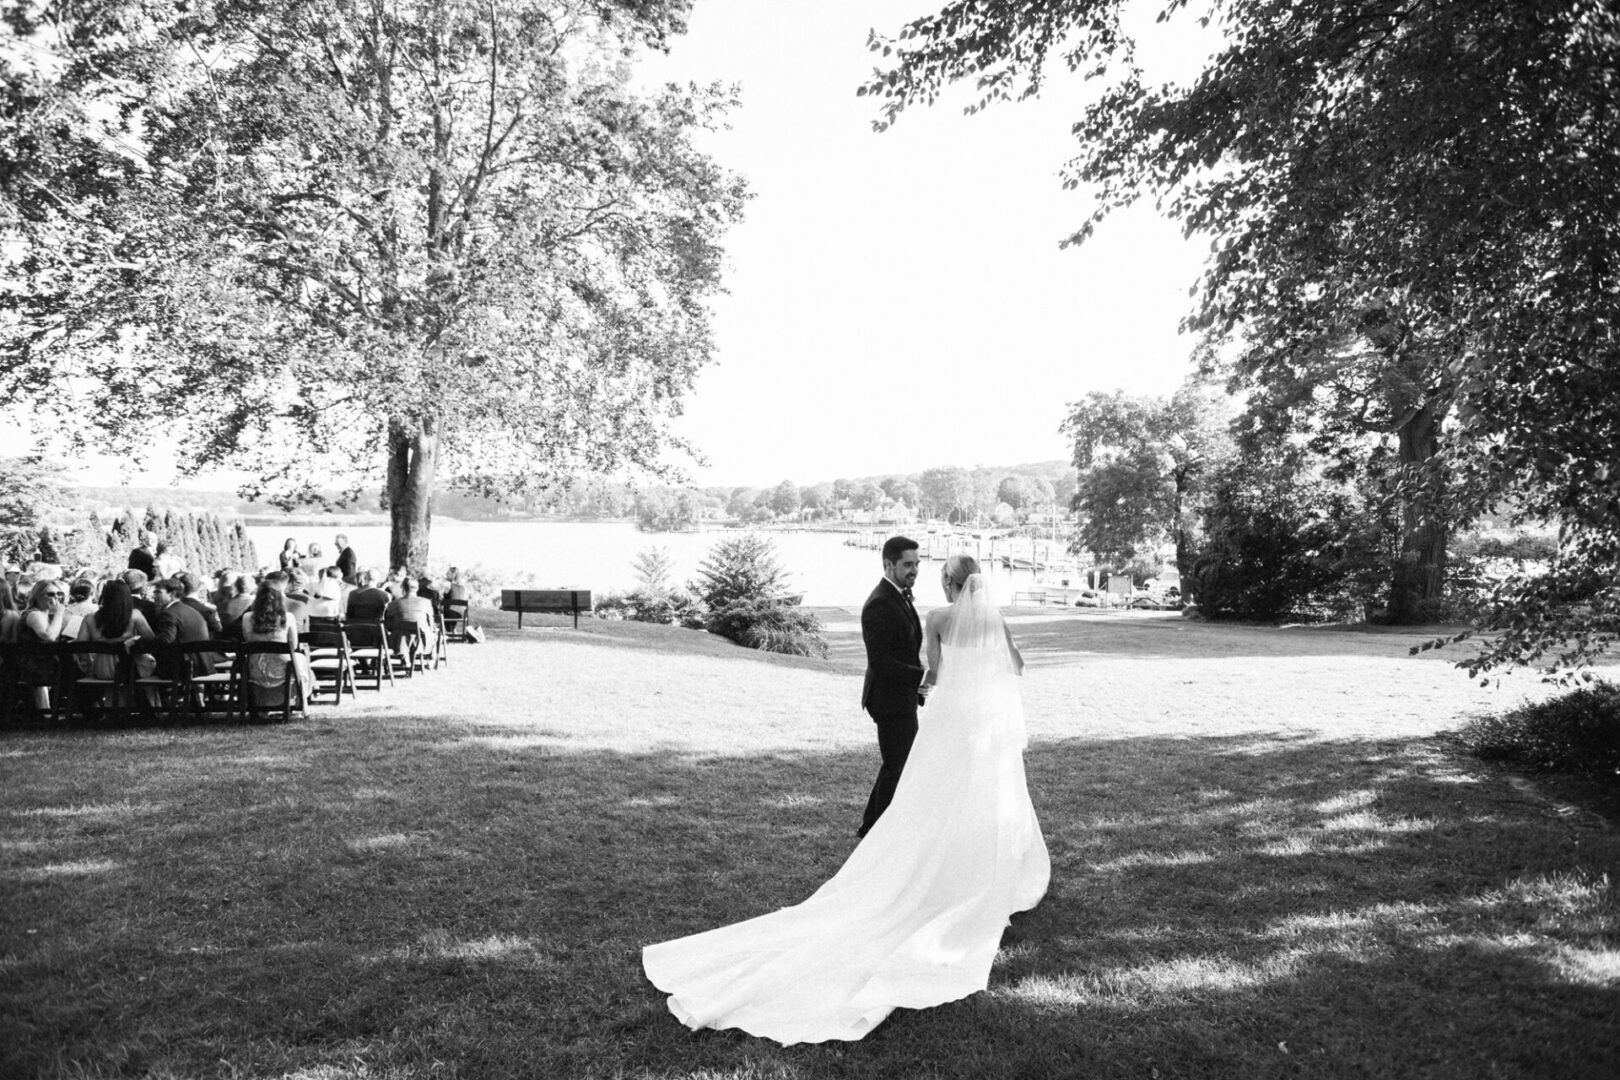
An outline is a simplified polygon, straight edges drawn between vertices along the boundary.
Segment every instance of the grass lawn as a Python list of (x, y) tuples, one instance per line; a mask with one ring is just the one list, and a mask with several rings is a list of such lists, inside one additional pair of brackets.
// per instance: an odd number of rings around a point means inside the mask
[(861, 649), (853, 612), (828, 611), (832, 661), (766, 657), (696, 632), (588, 620), (578, 632), (541, 618), (520, 632), (491, 615), (489, 642), (453, 648), (451, 668), (284, 727), (0, 733), (0, 1077), (760, 1077), (1612, 1077), (1620, 1075), (1620, 835), (1604, 817), (1450, 754), (1443, 734), (1475, 711), (1505, 708), (1543, 690), (1530, 679), (1482, 689), (1449, 665), (1456, 653), (1406, 655), (1414, 634), (1207, 626), (1156, 613), (1037, 613), (1014, 620), (1028, 659), (1029, 781), (1054, 859), (1052, 892), (1007, 935), (987, 993), (932, 1010), (900, 1012), (862, 1042), (786, 1048), (731, 1032), (686, 1032), (639, 972), (640, 946), (798, 902), (845, 859), (878, 760), (871, 725), (858, 710)]

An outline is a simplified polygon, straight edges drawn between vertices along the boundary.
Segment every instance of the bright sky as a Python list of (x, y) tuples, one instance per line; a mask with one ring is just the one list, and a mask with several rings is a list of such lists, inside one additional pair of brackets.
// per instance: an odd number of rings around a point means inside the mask
[[(718, 362), (704, 371), (676, 429), (703, 449), (710, 465), (688, 470), (699, 485), (762, 485), (914, 471), (937, 465), (1004, 465), (1070, 457), (1057, 429), (1070, 403), (1092, 389), (1170, 394), (1189, 369), (1190, 340), (1176, 333), (1205, 251), (1144, 205), (1109, 220), (1082, 249), (1058, 249), (1091, 209), (1086, 193), (1063, 191), (1057, 172), (1075, 148), (1068, 132), (1091, 89), (1077, 78), (1055, 77), (1042, 99), (964, 117), (956, 101), (908, 111), (889, 132), (872, 132), (878, 106), (854, 92), (877, 58), (864, 47), (871, 27), (892, 35), (905, 21), (939, 7), (937, 0), (697, 0), (689, 32), (644, 70), (650, 80), (739, 83), (743, 103), (728, 130), (709, 141), (711, 153), (747, 178), (754, 194), (744, 222), (729, 236), (728, 294), (714, 304)], [(1158, 29), (1138, 19), (1150, 79), (1185, 78), (1207, 49), (1188, 16)], [(89, 482), (116, 483), (117, 471), (103, 462), (74, 470)], [(0, 453), (20, 453), (27, 445), (20, 432), (0, 430)], [(174, 475), (160, 466), (135, 482), (168, 483)], [(186, 486), (229, 487), (229, 478), (198, 478)]]
[[(1057, 247), (1091, 210), (1086, 194), (1063, 190), (1057, 171), (1074, 154), (1070, 128), (1091, 89), (1078, 79), (1057, 78), (1042, 98), (965, 117), (956, 102), (910, 111), (882, 135), (870, 129), (878, 107), (854, 92), (877, 58), (865, 48), (869, 28), (891, 35), (910, 19), (939, 7), (930, 0), (697, 0), (689, 34), (672, 44), (669, 76), (741, 84), (743, 102), (730, 131), (712, 141), (713, 154), (746, 176), (754, 193), (745, 222), (731, 235), (729, 291), (715, 306), (719, 364), (704, 371), (679, 429), (702, 447), (712, 464), (695, 473), (700, 483), (755, 485), (918, 470), (936, 465), (1010, 464), (1071, 456), (1057, 429), (1069, 403), (1093, 389), (1169, 394), (1188, 371), (1192, 342), (1176, 333), (1205, 252), (1146, 205), (1110, 221), (1080, 250)], [(1172, 26), (1147, 56), (1150, 77), (1177, 78), (1202, 56), (1198, 37)]]

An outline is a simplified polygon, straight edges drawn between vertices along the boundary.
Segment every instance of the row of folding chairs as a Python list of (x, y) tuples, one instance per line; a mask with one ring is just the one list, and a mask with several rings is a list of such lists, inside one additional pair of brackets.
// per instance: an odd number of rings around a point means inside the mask
[[(55, 724), (77, 720), (98, 721), (223, 718), (245, 721), (272, 719), (289, 720), (294, 710), (302, 714), (305, 707), (287, 643), (213, 640), (170, 644), (117, 641), (16, 642), (0, 643), (0, 716), (8, 720), (30, 717)], [(247, 674), (250, 658), (257, 655), (285, 657), (283, 684), (278, 688), (253, 685)], [(93, 658), (110, 657), (111, 676), (90, 674)], [(155, 670), (145, 675), (137, 659), (145, 654), (154, 658)], [(43, 709), (36, 704), (35, 690), (47, 690), (49, 705)]]
[[(312, 701), (305, 701), (287, 643), (219, 639), (186, 643), (118, 642), (0, 642), (0, 719), (32, 718), (57, 724), (74, 720), (199, 720), (215, 717), (244, 720), (303, 717)], [(448, 664), (447, 633), (442, 619), (431, 634), (423, 634), (416, 624), (384, 620), (358, 621), (312, 617), (298, 649), (308, 658), (315, 680), (315, 699), (340, 705), (345, 697)], [(249, 658), (256, 655), (285, 656), (283, 684), (278, 688), (260, 686), (248, 678)], [(93, 656), (111, 656), (114, 675), (104, 679), (87, 673)], [(136, 657), (149, 654), (157, 660), (155, 673), (143, 676)], [(43, 711), (35, 705), (35, 689), (47, 689), (50, 705)]]
[(446, 619), (437, 621), (431, 633), (424, 634), (415, 623), (392, 620), (347, 621), (334, 617), (311, 617), (304, 639), (318, 686), (340, 705), (345, 691), (354, 696), (358, 689), (380, 690), (385, 682), (392, 687), (397, 678), (412, 678), (418, 672), (433, 670), (448, 664)]

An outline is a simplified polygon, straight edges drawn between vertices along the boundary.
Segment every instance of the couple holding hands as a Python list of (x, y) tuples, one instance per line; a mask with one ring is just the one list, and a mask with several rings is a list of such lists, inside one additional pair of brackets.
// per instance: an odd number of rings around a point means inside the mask
[(910, 594), (921, 566), (916, 542), (894, 536), (882, 548), (883, 577), (863, 607), (861, 622), (868, 660), (861, 702), (876, 724), (882, 764), (859, 828), (860, 842), (837, 873), (803, 903), (748, 920), (643, 949), (643, 967), (651, 982), (668, 993), (671, 1012), (690, 1028), (737, 1028), (784, 1044), (860, 1039), (897, 1008), (927, 1008), (983, 990), (1009, 916), (1037, 905), (1047, 889), (1051, 865), (1025, 782), (1023, 753), (1027, 740), (1017, 680), (1024, 663), (975, 560), (955, 555), (944, 563), (942, 583), (948, 604), (919, 618)]

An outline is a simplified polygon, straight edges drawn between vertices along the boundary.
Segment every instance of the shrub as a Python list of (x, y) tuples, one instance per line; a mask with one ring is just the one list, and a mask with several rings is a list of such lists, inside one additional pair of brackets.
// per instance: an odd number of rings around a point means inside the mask
[(749, 647), (775, 653), (827, 658), (828, 647), (822, 635), (819, 620), (809, 611), (771, 599), (758, 600), (738, 600), (709, 613), (707, 625), (709, 631)]
[(1213, 477), (1206, 512), (1206, 541), (1192, 568), (1193, 597), (1203, 614), (1213, 618), (1271, 619), (1283, 616), (1318, 619), (1351, 617), (1377, 588), (1386, 571), (1386, 554), (1380, 550), (1380, 527), (1375, 515), (1352, 490), (1312, 477), (1300, 462), (1286, 457), (1278, 462), (1234, 461)]
[(679, 590), (657, 591), (639, 588), (627, 593), (609, 593), (595, 605), (595, 614), (603, 618), (682, 626), (691, 629), (705, 628), (705, 619), (696, 601), (687, 593)]
[(707, 610), (714, 614), (736, 602), (777, 601), (784, 595), (787, 573), (777, 562), (774, 546), (763, 536), (751, 533), (727, 537), (718, 542), (700, 565), (693, 590)]
[(1481, 759), (1510, 761), (1533, 768), (1573, 772), (1620, 779), (1620, 686), (1602, 680), (1545, 702), (1524, 706), (1504, 714), (1473, 719), (1460, 733), (1461, 740), (1470, 752)]
[(646, 591), (657, 593), (669, 590), (669, 574), (673, 567), (673, 560), (667, 548), (658, 546), (651, 546), (636, 555), (633, 564), (637, 580)]

